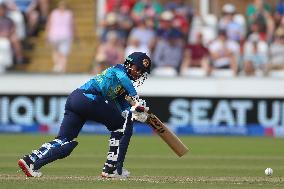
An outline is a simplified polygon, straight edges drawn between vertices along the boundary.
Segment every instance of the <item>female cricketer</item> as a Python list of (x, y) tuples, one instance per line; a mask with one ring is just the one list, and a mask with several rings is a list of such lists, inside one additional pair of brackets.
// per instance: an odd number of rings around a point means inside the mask
[[(104, 124), (111, 133), (109, 141), (109, 151), (107, 155), (107, 159), (103, 167), (102, 177), (128, 177), (130, 173), (123, 168), (123, 164), (133, 129), (133, 121), (145, 122), (147, 118), (145, 112), (137, 110), (148, 109), (145, 101), (139, 98), (135, 89), (134, 85), (140, 86), (145, 80), (150, 72), (151, 62), (150, 58), (144, 53), (140, 52), (134, 52), (128, 56), (123, 64), (119, 64), (113, 67), (108, 68), (72, 92), (68, 97), (65, 106), (65, 111), (63, 120), (60, 127), (59, 133), (53, 141), (45, 143), (37, 150), (33, 150), (31, 154), (26, 155), (18, 161), (18, 164), (27, 177), (39, 177), (43, 174), (39, 170), (41, 167), (58, 159), (64, 158), (70, 155), (73, 150), (78, 144), (76, 139), (82, 127), (87, 120), (92, 120)], [(131, 107), (125, 98), (127, 96), (131, 97), (136, 103), (135, 107)]]

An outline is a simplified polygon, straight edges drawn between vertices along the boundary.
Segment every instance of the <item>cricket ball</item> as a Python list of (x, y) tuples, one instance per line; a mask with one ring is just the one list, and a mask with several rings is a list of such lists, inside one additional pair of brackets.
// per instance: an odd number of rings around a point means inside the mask
[(273, 174), (273, 169), (271, 168), (266, 168), (265, 171), (265, 175), (270, 176)]

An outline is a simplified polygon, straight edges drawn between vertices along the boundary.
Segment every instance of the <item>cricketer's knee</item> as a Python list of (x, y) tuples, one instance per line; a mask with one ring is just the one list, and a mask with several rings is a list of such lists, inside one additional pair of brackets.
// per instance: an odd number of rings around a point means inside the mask
[(70, 141), (67, 141), (66, 139), (56, 139), (52, 141), (43, 145), (42, 146), (38, 151), (38, 158), (34, 163), (34, 168), (37, 170), (41, 168), (41, 167), (58, 159), (62, 159), (70, 155), (71, 153), (78, 144), (78, 142), (74, 140)]

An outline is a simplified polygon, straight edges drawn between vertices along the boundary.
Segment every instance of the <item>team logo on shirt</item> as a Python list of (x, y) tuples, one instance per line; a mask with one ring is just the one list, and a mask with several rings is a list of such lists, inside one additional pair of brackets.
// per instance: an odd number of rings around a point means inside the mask
[(114, 90), (115, 94), (120, 95), (124, 93), (125, 91), (125, 89), (120, 85), (118, 85)]
[(150, 63), (148, 59), (143, 59), (143, 63), (144, 67), (148, 68), (146, 67), (148, 67)]

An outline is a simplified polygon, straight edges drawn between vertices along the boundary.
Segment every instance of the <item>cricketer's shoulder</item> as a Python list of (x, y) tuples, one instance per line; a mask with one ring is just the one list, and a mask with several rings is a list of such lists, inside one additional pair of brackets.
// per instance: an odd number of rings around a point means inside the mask
[(116, 73), (116, 77), (117, 77), (120, 83), (126, 91), (127, 91), (128, 95), (133, 96), (137, 95), (137, 93), (132, 81), (131, 80), (128, 75), (126, 70), (124, 66), (120, 64), (119, 64), (114, 67), (114, 72)]

